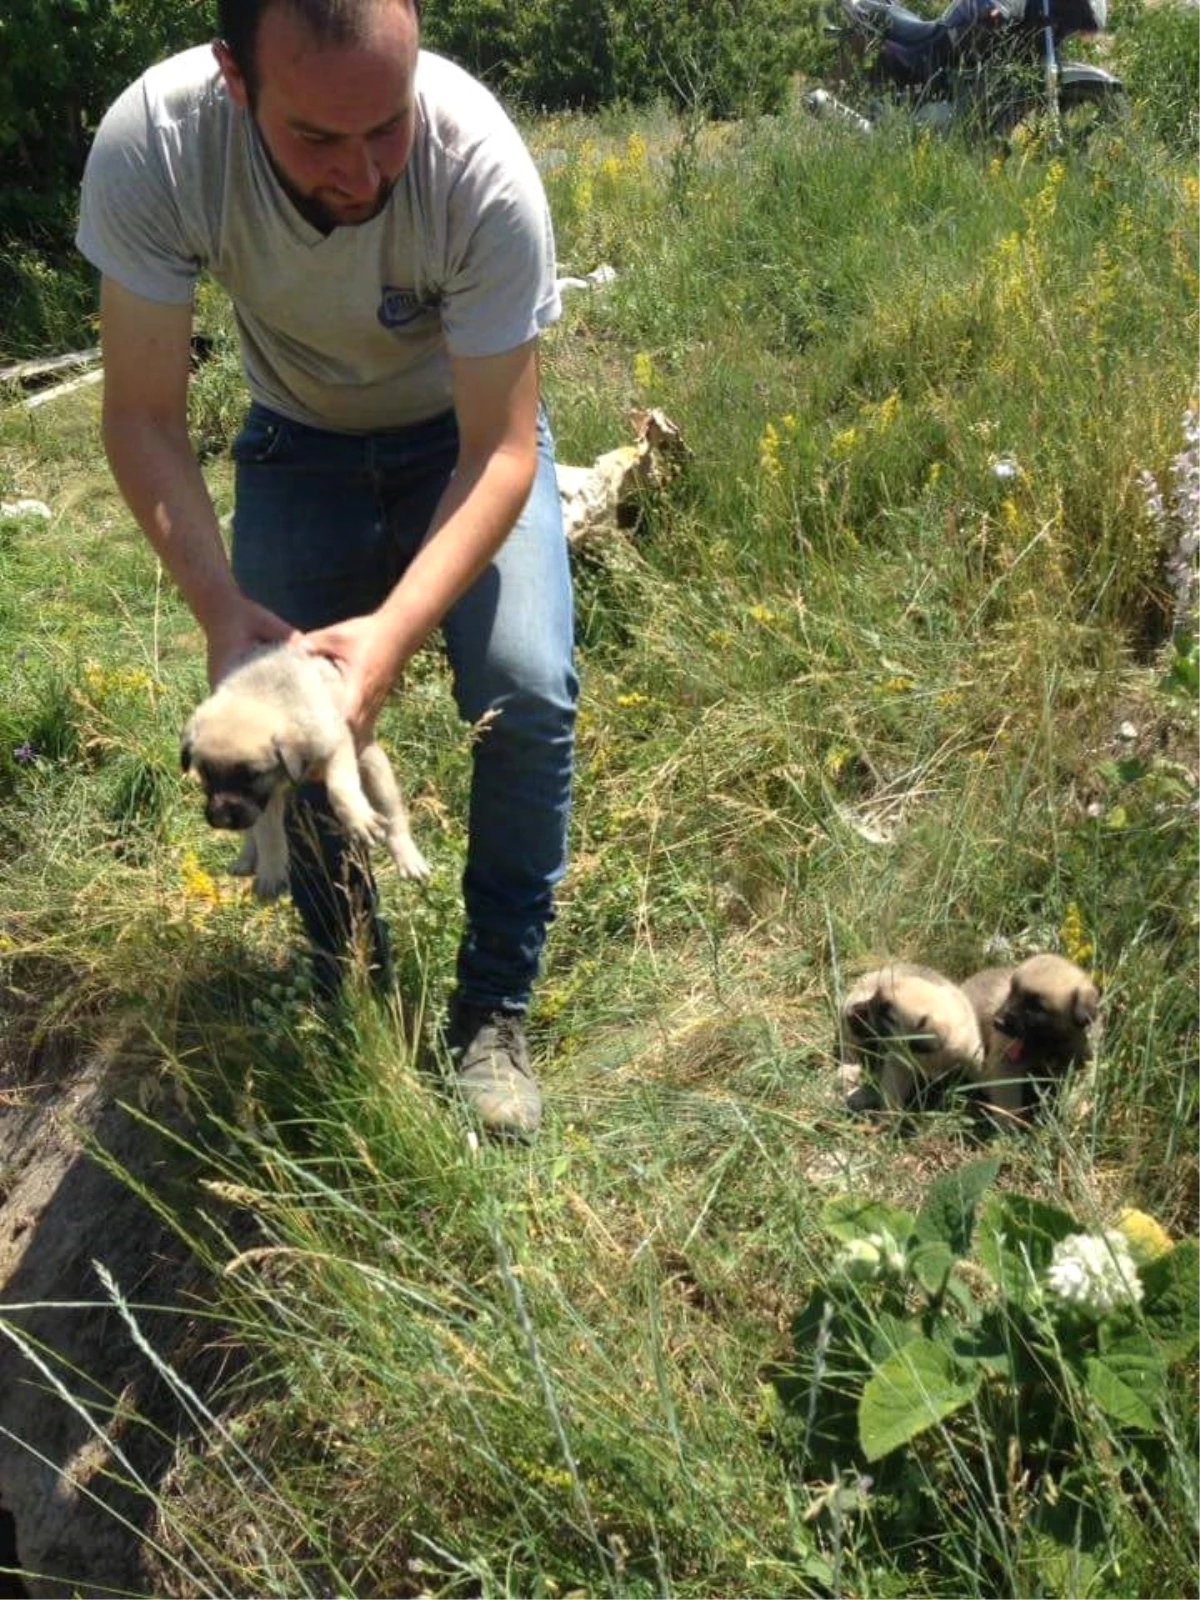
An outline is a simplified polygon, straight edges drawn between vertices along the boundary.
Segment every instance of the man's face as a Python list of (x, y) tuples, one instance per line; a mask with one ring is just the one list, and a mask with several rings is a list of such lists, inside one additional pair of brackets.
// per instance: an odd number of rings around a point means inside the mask
[(339, 46), (317, 38), (287, 4), (271, 4), (261, 18), (255, 52), (257, 92), (251, 105), (248, 85), (222, 44), (214, 47), (233, 101), (253, 115), (280, 182), (304, 218), (323, 231), (366, 223), (382, 210), (411, 153), (415, 120), (415, 77), (418, 43), (416, 23), (410, 8), (400, 0), (381, 0), (367, 12), (362, 39)]

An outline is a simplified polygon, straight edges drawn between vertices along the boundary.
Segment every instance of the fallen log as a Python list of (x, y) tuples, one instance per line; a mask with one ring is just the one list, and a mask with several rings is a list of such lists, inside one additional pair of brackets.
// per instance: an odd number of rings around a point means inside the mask
[(58, 398), (82, 388), (99, 383), (103, 377), (103, 369), (97, 368), (49, 388), (39, 391), (24, 401), (25, 409), (32, 411)]
[(56, 373), (90, 365), (100, 360), (101, 352), (99, 345), (53, 357), (29, 359), (0, 368), (0, 386), (11, 383), (24, 386)]

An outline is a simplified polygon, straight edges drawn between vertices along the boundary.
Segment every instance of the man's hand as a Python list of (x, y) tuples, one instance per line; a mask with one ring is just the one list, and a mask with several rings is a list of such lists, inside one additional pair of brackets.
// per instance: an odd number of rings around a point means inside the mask
[(240, 595), (206, 625), (207, 663), (210, 686), (215, 687), (240, 659), (253, 649), (266, 644), (291, 641), (299, 643), (304, 637), (289, 624), (268, 609)]
[(390, 691), (401, 675), (404, 664), (398, 653), (395, 638), (377, 612), (354, 618), (301, 636), (303, 646), (309, 653), (327, 658), (339, 668), (344, 678), (347, 719), (359, 749), (372, 740), (375, 723)]

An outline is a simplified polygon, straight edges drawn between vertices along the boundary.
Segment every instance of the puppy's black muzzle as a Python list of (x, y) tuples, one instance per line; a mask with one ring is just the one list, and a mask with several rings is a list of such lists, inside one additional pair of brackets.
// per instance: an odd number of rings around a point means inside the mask
[(261, 813), (259, 807), (242, 796), (223, 794), (214, 794), (208, 798), (205, 808), (206, 822), (215, 829), (245, 831), (256, 823)]

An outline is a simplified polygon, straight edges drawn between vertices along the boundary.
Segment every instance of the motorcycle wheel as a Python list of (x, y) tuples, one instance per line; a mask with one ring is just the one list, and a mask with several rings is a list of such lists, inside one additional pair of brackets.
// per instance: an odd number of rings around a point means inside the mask
[[(1124, 89), (1093, 81), (1065, 84), (1059, 92), (1057, 143), (1070, 148), (1082, 148), (1099, 130), (1119, 127), (1130, 115), (1130, 103)], [(1008, 107), (1008, 115), (997, 119), (995, 129), (1008, 143), (1033, 141), (1050, 136), (1049, 120), (1043, 99), (1039, 95), (1035, 101), (1027, 101), (1023, 107)]]
[(1113, 127), (1127, 120), (1130, 113), (1130, 102), (1124, 89), (1090, 81), (1064, 85), (1059, 95), (1059, 107), (1062, 135), (1065, 141), (1076, 143), (1084, 142), (1100, 127)]

